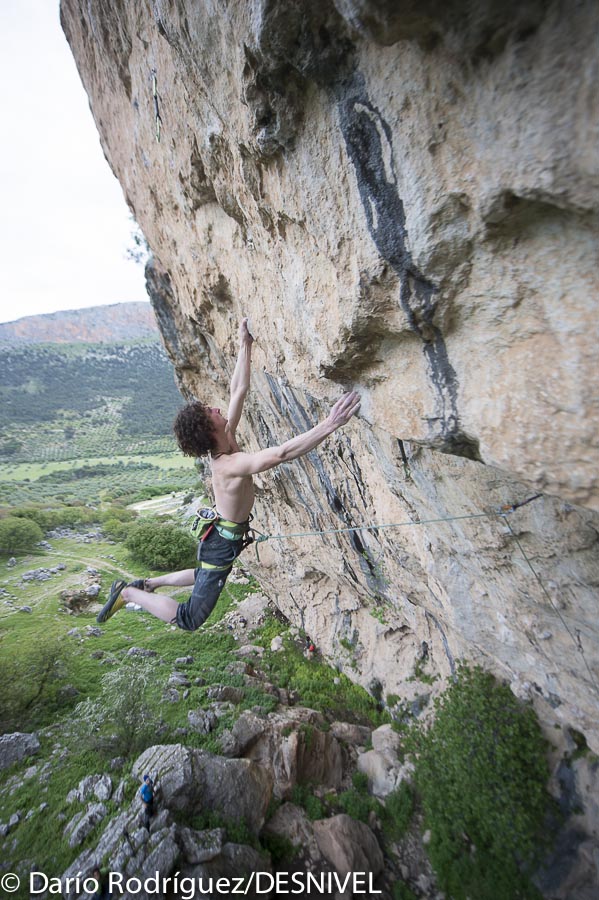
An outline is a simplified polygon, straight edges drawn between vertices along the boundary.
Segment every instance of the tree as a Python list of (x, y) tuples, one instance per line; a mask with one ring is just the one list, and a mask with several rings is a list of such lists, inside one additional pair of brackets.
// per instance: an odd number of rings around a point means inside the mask
[(151, 568), (162, 570), (177, 570), (190, 567), (194, 565), (197, 542), (190, 534), (176, 525), (156, 519), (148, 519), (135, 525), (126, 540), (125, 545), (137, 561)]
[(101, 695), (94, 699), (89, 698), (76, 706), (71, 722), (72, 735), (82, 743), (101, 751), (126, 755), (138, 753), (155, 740), (159, 719), (153, 708), (151, 694), (151, 689), (156, 680), (155, 666), (150, 661), (137, 661), (113, 670), (101, 677)]
[(8, 554), (28, 551), (43, 539), (43, 531), (37, 523), (29, 519), (13, 516), (10, 516), (0, 521), (0, 554)]

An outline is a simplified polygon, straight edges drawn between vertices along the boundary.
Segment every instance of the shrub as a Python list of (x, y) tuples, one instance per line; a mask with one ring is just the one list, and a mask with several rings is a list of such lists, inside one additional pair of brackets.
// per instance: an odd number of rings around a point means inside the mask
[(382, 815), (384, 832), (394, 841), (399, 841), (407, 830), (412, 817), (414, 806), (414, 798), (412, 789), (406, 782), (402, 782), (399, 787), (385, 798), (385, 807)]
[(455, 681), (436, 703), (436, 716), (432, 727), (414, 726), (405, 746), (417, 754), (415, 777), (431, 838), (428, 851), (442, 889), (456, 900), (475, 897), (479, 900), (509, 900), (539, 896), (526, 877), (542, 850), (542, 836), (549, 800), (545, 787), (549, 773), (545, 752), (546, 746), (533, 710), (519, 702), (507, 687), (479, 668), (471, 669), (463, 666)]
[(150, 692), (156, 681), (156, 673), (153, 665), (146, 660), (132, 664), (124, 665), (105, 674), (101, 680), (101, 695), (94, 699), (89, 698), (76, 706), (72, 719), (71, 730), (81, 745), (107, 753), (126, 755), (139, 753), (155, 740), (159, 721), (152, 708)]
[(146, 566), (160, 570), (176, 570), (192, 567), (195, 563), (195, 558), (197, 543), (191, 535), (176, 525), (155, 519), (147, 519), (132, 528), (125, 542), (126, 547), (137, 561)]
[(72, 667), (72, 648), (60, 640), (54, 640), (40, 635), (35, 644), (35, 652), (10, 655), (4, 651), (0, 658), (0, 732), (26, 731), (49, 724), (57, 713), (74, 704), (72, 695), (64, 690)]
[(125, 541), (130, 531), (130, 526), (126, 523), (121, 521), (115, 517), (111, 517), (104, 520), (102, 524), (102, 533), (108, 538), (115, 541)]
[(319, 798), (314, 795), (311, 789), (308, 785), (297, 785), (293, 786), (291, 799), (293, 803), (304, 808), (309, 819), (313, 821), (325, 817), (325, 809), (323, 804)]
[(37, 523), (28, 519), (12, 516), (8, 516), (0, 521), (0, 553), (7, 554), (21, 552), (26, 552), (34, 547), (43, 537), (43, 531)]

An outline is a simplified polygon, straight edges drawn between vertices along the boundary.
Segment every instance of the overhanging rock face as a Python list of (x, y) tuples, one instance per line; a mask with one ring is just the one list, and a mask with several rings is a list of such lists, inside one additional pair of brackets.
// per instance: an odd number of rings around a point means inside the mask
[[(599, 413), (597, 402), (597, 193), (596, 4), (387, 2), (291, 0), (211, 3), (62, 0), (62, 21), (88, 94), (107, 157), (155, 255), (148, 288), (183, 392), (223, 405), (234, 359), (237, 321), (248, 313), (259, 338), (243, 439), (248, 450), (280, 442), (322, 417), (343, 388), (356, 387), (363, 396), (362, 415), (309, 458), (260, 477), (256, 513), (261, 529), (274, 534), (362, 526), (348, 533), (270, 541), (262, 546), (259, 579), (327, 655), (364, 683), (414, 699), (423, 692), (422, 672), (448, 674), (459, 656), (475, 659), (510, 680), (516, 693), (533, 697), (544, 720), (577, 727), (599, 751), (597, 584)], [(543, 491), (543, 496), (506, 517), (482, 516)], [(418, 523), (376, 531), (364, 529), (373, 522)]]

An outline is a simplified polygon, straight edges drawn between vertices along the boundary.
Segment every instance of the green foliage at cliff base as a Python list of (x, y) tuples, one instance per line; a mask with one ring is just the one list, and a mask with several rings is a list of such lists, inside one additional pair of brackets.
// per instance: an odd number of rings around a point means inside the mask
[(540, 896), (527, 877), (543, 849), (543, 832), (550, 804), (546, 788), (549, 775), (545, 741), (532, 708), (520, 703), (509, 689), (479, 668), (472, 669), (463, 666), (455, 681), (436, 702), (436, 715), (432, 727), (415, 727), (406, 741), (406, 748), (416, 755), (416, 783), (425, 816), (425, 827), (432, 831), (428, 852), (442, 889), (454, 900), (513, 900)]

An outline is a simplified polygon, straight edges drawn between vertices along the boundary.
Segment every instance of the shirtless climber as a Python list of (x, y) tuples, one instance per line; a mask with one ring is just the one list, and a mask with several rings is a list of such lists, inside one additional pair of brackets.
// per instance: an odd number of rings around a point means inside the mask
[[(214, 495), (218, 512), (214, 525), (205, 532), (198, 548), (199, 567), (133, 582), (116, 581), (111, 585), (110, 598), (96, 618), (101, 624), (130, 602), (137, 604), (160, 619), (190, 631), (200, 627), (212, 611), (228, 577), (234, 561), (246, 545), (245, 538), (249, 530), (249, 518), (254, 502), (254, 486), (252, 476), (307, 454), (348, 421), (359, 410), (360, 398), (356, 392), (346, 393), (335, 403), (326, 419), (308, 431), (278, 446), (251, 453), (240, 452), (235, 436), (250, 383), (252, 336), (248, 329), (247, 319), (243, 319), (240, 326), (240, 349), (231, 384), (227, 418), (222, 416), (220, 409), (208, 407), (199, 402), (190, 403), (179, 411), (174, 423), (175, 436), (183, 453), (194, 457), (210, 455)], [(185, 604), (154, 591), (160, 586), (193, 586), (191, 598)]]

